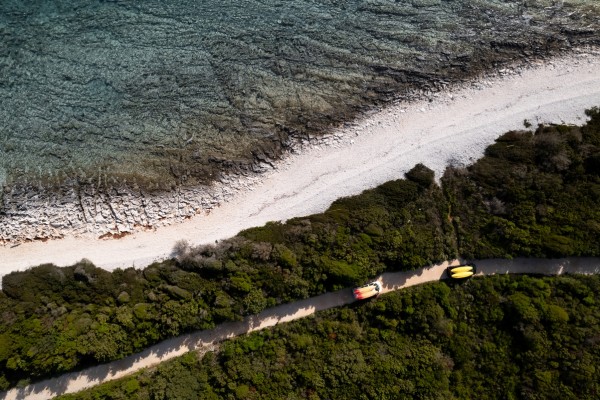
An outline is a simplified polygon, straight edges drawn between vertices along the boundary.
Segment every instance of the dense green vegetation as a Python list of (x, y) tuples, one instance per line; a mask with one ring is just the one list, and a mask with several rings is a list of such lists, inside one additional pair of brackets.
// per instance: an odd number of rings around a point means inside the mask
[(338, 200), (324, 213), (246, 230), (235, 237), (213, 246), (191, 247), (184, 243), (177, 245), (173, 259), (152, 265), (142, 271), (130, 269), (108, 273), (84, 261), (67, 268), (45, 265), (4, 276), (0, 299), (0, 390), (35, 379), (97, 363), (121, 358), (166, 338), (192, 330), (209, 328), (222, 321), (235, 320), (274, 305), (361, 283), (385, 270), (408, 270), (458, 256), (473, 258), (536, 256), (600, 255), (600, 139), (600, 112), (596, 109), (589, 112), (591, 121), (582, 127), (551, 126), (540, 127), (534, 132), (509, 132), (488, 148), (484, 158), (468, 168), (448, 168), (439, 187), (434, 181), (433, 172), (419, 164), (406, 174), (406, 179), (389, 182), (358, 196)]
[(445, 283), (435, 283), (387, 294), (373, 301), (320, 313), (313, 317), (279, 326), (223, 343), (216, 353), (210, 352), (200, 357), (194, 352), (141, 373), (78, 394), (63, 396), (62, 400), (121, 399), (461, 399), (597, 399), (600, 392), (600, 296), (600, 276), (568, 276), (541, 278), (505, 275), (474, 279), (463, 285), (449, 286)]
[(535, 133), (508, 132), (487, 148), (484, 157), (466, 170), (448, 169), (443, 178), (444, 193), (451, 203), (452, 217), (460, 238), (459, 253), (467, 258), (509, 257), (513, 255), (548, 257), (587, 254), (599, 254), (600, 249), (600, 194), (600, 119), (597, 109), (590, 112), (592, 119), (585, 127), (557, 126), (539, 127)]

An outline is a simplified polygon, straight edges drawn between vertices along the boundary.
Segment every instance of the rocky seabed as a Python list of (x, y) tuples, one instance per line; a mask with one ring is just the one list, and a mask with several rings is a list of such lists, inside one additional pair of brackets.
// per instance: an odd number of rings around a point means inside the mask
[[(85, 236), (110, 239), (117, 238), (142, 230), (152, 230), (197, 216), (201, 217), (220, 205), (231, 200), (239, 193), (254, 189), (263, 179), (266, 173), (277, 170), (288, 157), (312, 149), (352, 145), (354, 137), (364, 134), (374, 122), (368, 119), (345, 122), (321, 135), (308, 134), (290, 138), (285, 147), (285, 154), (275, 154), (276, 159), (271, 159), (265, 154), (257, 153), (252, 165), (248, 168), (225, 174), (212, 184), (204, 186), (178, 186), (173, 191), (151, 192), (124, 186), (115, 186), (107, 189), (76, 181), (65, 182), (61, 187), (49, 190), (35, 186), (4, 185), (0, 193), (0, 244), (7, 246), (16, 246), (23, 242), (41, 240), (58, 239), (68, 236)], [(552, 65), (552, 59), (543, 61), (543, 57), (521, 59), (496, 71), (491, 71), (475, 79), (461, 82), (435, 82), (423, 89), (407, 90), (394, 105), (400, 104), (413, 112), (424, 112), (432, 105), (442, 102), (453, 102), (455, 92), (463, 89), (482, 90), (493, 86), (495, 81), (520, 75), (524, 69), (536, 68), (545, 64)], [(563, 53), (584, 61), (588, 55), (598, 55), (597, 46), (585, 47), (565, 49)], [(386, 110), (381, 107), (373, 107), (366, 115)]]
[[(0, 205), (0, 244), (15, 246), (25, 241), (60, 239), (67, 235), (106, 238), (118, 238), (136, 231), (154, 229), (208, 213), (214, 208), (230, 200), (240, 191), (251, 190), (261, 179), (263, 174), (277, 168), (275, 160), (257, 160), (252, 172), (225, 175), (211, 185), (194, 187), (179, 187), (172, 191), (151, 193), (122, 186), (105, 189), (76, 182), (68, 182), (50, 192), (34, 187), (13, 186), (4, 188)], [(307, 148), (322, 146), (334, 146), (342, 143), (343, 135), (338, 133), (326, 135), (322, 137), (307, 137), (300, 140), (292, 147), (291, 153), (298, 153)]]

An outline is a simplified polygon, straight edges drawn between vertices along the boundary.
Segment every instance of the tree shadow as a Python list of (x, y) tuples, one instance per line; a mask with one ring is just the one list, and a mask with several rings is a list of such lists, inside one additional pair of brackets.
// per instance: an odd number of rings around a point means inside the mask
[(477, 275), (512, 274), (529, 274), (550, 275), (573, 274), (596, 274), (600, 273), (600, 262), (598, 258), (582, 257), (571, 257), (567, 258), (548, 259), (532, 258), (517, 258), (509, 260), (505, 259), (493, 259), (479, 260), (475, 261), (478, 270)]
[[(244, 318), (240, 321), (226, 322), (212, 329), (194, 332), (166, 340), (138, 353), (122, 359), (34, 383), (26, 387), (12, 389), (6, 392), (0, 392), (0, 399), (45, 399), (82, 390), (107, 381), (116, 379), (191, 351), (210, 349), (217, 344), (232, 338), (311, 315), (317, 312), (358, 302), (353, 297), (351, 287), (342, 290), (274, 307)], [(500, 259), (472, 260), (477, 266), (477, 276), (500, 274), (537, 274), (544, 275), (575, 274), (600, 274), (600, 258), (573, 257), (557, 259), (538, 259), (518, 258), (510, 260)], [(453, 260), (417, 270), (385, 273), (379, 277), (383, 285), (384, 292), (393, 291), (423, 283), (447, 279), (446, 267), (460, 264), (462, 260)]]

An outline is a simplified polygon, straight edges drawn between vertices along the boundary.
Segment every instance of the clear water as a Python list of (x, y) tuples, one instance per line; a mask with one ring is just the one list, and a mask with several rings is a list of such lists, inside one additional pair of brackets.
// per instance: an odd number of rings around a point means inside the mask
[(115, 178), (148, 184), (201, 181), (217, 169), (237, 163), (243, 166), (257, 148), (277, 148), (287, 135), (318, 131), (329, 124), (349, 118), (374, 103), (400, 95), (411, 85), (473, 72), (483, 60), (506, 59), (527, 52), (543, 52), (549, 43), (560, 47), (569, 39), (584, 43), (598, 41), (600, 7), (596, 0), (561, 1), (435, 0), (178, 0), (110, 1), (54, 0), (0, 1), (0, 183), (26, 181), (36, 184), (67, 178), (108, 182)]

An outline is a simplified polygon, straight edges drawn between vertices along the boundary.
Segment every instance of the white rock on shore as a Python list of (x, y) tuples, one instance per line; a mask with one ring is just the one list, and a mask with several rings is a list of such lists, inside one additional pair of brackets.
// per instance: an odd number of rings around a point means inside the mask
[[(265, 173), (243, 177), (229, 177), (209, 188), (189, 188), (158, 196), (141, 195), (124, 190), (109, 194), (81, 193), (81, 207), (73, 190), (48, 198), (32, 197), (25, 193), (9, 192), (4, 199), (8, 214), (0, 220), (2, 239), (11, 241), (0, 247), (1, 274), (46, 262), (62, 265), (75, 262), (84, 257), (105, 268), (147, 265), (155, 259), (168, 256), (176, 240), (185, 239), (193, 243), (210, 243), (235, 234), (240, 230), (275, 220), (283, 220), (322, 211), (336, 198), (352, 195), (398, 177), (420, 161), (440, 174), (449, 162), (465, 164), (481, 156), (485, 147), (506, 130), (524, 129), (523, 121), (540, 122), (582, 123), (585, 119), (584, 109), (600, 105), (600, 53), (588, 50), (588, 54), (575, 54), (554, 60), (553, 64), (519, 69), (519, 73), (484, 77), (492, 84), (481, 89), (472, 89), (470, 84), (452, 90), (430, 102), (400, 103), (352, 123), (345, 124), (320, 140), (307, 141)], [(12, 249), (13, 240), (64, 236), (63, 240), (22, 244)], [(118, 240), (97, 240), (103, 233), (132, 233)]]

